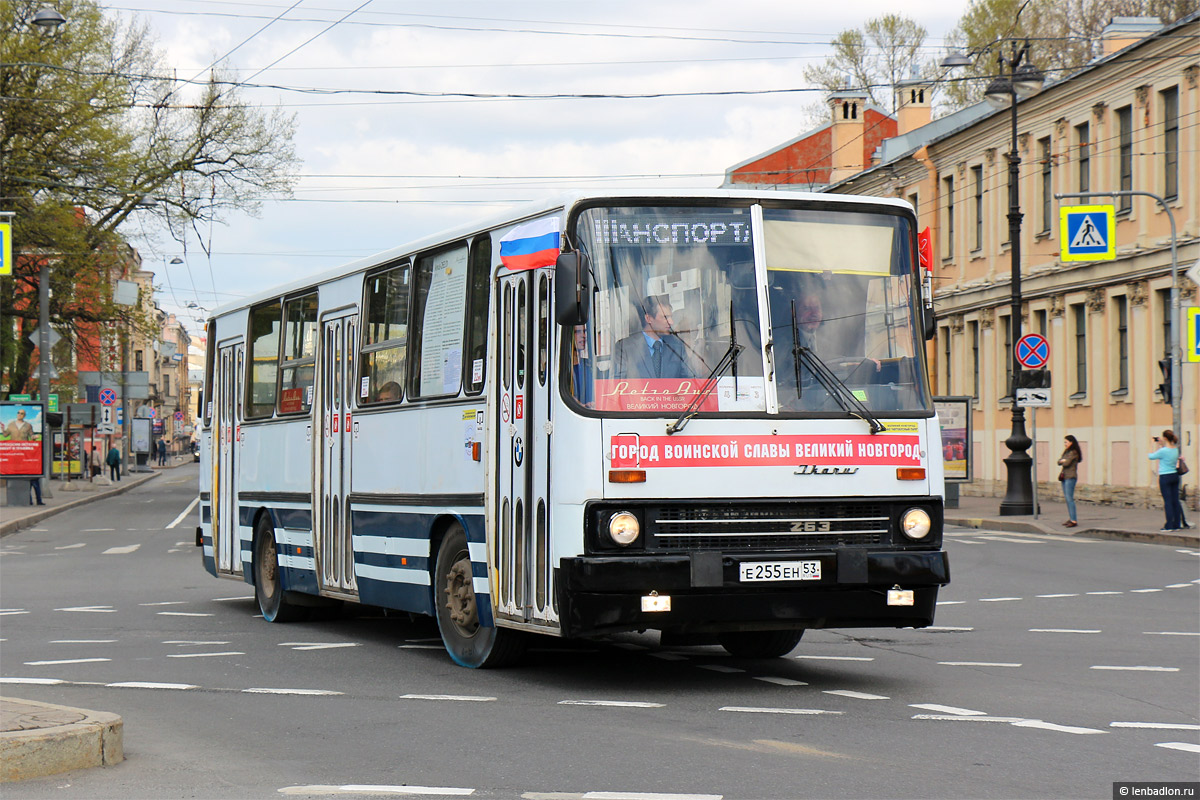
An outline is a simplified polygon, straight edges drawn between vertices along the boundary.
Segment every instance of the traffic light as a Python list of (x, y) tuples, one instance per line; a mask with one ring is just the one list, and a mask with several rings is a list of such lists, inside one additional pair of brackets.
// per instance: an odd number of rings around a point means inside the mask
[(1172, 363), (1170, 358), (1159, 359), (1158, 364), (1163, 376), (1164, 382), (1159, 384), (1158, 388), (1162, 396), (1164, 403), (1172, 404)]
[(1018, 388), (1047, 389), (1051, 387), (1051, 371), (1048, 369), (1025, 369), (1018, 372)]
[(45, 416), (47, 426), (51, 428), (61, 428), (64, 420), (64, 415), (59, 412), (47, 412)]

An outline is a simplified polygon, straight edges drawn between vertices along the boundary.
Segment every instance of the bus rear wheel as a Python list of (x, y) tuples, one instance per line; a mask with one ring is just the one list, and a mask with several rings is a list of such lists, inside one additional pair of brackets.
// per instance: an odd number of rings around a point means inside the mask
[(283, 623), (303, 619), (306, 615), (306, 610), (291, 603), (286, 599), (279, 573), (278, 555), (273, 526), (268, 516), (263, 515), (256, 526), (254, 567), (255, 595), (263, 618), (268, 622)]
[(520, 632), (482, 625), (479, 620), (477, 601), (473, 586), (473, 574), (466, 536), (461, 526), (455, 525), (446, 534), (441, 543), (436, 560), (434, 586), (437, 623), (447, 652), (457, 664), (471, 668), (496, 668), (511, 664), (519, 659), (524, 649), (524, 640)]
[(727, 632), (718, 635), (718, 642), (729, 654), (736, 657), (761, 659), (782, 657), (792, 651), (801, 640), (804, 630), (759, 631)]

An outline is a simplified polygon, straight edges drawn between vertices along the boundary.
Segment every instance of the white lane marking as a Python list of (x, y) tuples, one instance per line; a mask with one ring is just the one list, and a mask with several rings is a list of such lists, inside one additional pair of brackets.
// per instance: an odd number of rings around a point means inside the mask
[(210, 617), (215, 615), (211, 613), (198, 612), (166, 611), (155, 612), (158, 615), (175, 616), (190, 617)]
[(164, 640), (161, 644), (174, 645), (199, 646), (205, 646), (209, 645), (213, 646), (224, 645), (228, 645), (230, 641), (208, 641), (186, 640)]
[(1089, 669), (1098, 670), (1121, 671), (1140, 671), (1163, 672), (1178, 672), (1180, 668), (1157, 666), (1122, 666), (1100, 665), (1094, 665)]
[(1171, 584), (1166, 586), (1165, 588), (1189, 588), (1194, 585), (1190, 583), (1177, 583), (1175, 584)]
[(230, 597), (214, 598), (211, 600), (214, 602), (223, 602), (244, 600), (248, 601), (256, 599), (252, 596), (238, 596), (234, 597)]
[(1200, 636), (1200, 632), (1180, 632), (1164, 631), (1154, 632), (1148, 631), (1142, 633), (1145, 635), (1157, 635), (1180, 636)]
[(107, 662), (111, 660), (107, 658), (84, 658), (80, 659), (46, 660), (25, 662), (26, 665), (35, 666), (60, 665), (86, 663)]
[(1163, 723), (1133, 722), (1112, 722), (1109, 727), (1126, 728), (1149, 729), (1180, 730), (1200, 730), (1200, 725), (1183, 723), (1179, 724)]
[(225, 652), (201, 653), (177, 654), (168, 654), (167, 657), (172, 658), (191, 658), (214, 657), (245, 655), (245, 652), (233, 651)]
[(110, 639), (106, 640), (100, 640), (96, 639), (86, 640), (80, 639), (78, 640), (53, 640), (49, 642), (52, 644), (88, 644), (113, 643), (119, 641)]
[(408, 694), (400, 696), (400, 699), (410, 699), (440, 701), (492, 702), (497, 700), (497, 697), (481, 696), (469, 696), (437, 694)]
[(321, 795), (354, 794), (416, 795), (427, 796), (469, 796), (475, 792), (474, 788), (442, 787), (375, 785), (302, 785), (279, 788), (278, 793), (288, 795)]
[(1050, 633), (1081, 634), (1100, 634), (1102, 631), (1098, 629), (1029, 629), (1029, 632)]
[(798, 655), (792, 657), (801, 660), (815, 660), (838, 661), (846, 661), (869, 662), (874, 661), (874, 657), (860, 657), (838, 656), (806, 655)]
[(18, 615), (31, 613), (29, 611), (21, 609), (4, 609), (0, 611), (0, 616), (13, 615)]
[(1200, 753), (1200, 745), (1190, 743), (1178, 742), (1164, 742), (1162, 743), (1156, 743), (1155, 746), (1187, 752), (1194, 753)]
[(1080, 596), (1076, 593), (1058, 593), (1056, 594), (1050, 594), (1038, 595), (1035, 597), (1042, 598), (1054, 598), (1075, 597)]
[(189, 684), (171, 683), (149, 682), (129, 681), (127, 682), (118, 682), (105, 684), (107, 687), (122, 688), (163, 689), (168, 690), (187, 690), (199, 688), (197, 685)]
[(995, 602), (1018, 601), (1024, 599), (1020, 597), (997, 597), (995, 598), (980, 598), (978, 602)]
[(964, 716), (986, 716), (986, 712), (956, 707), (937, 704), (910, 704), (910, 707), (949, 714)]
[(1081, 727), (1060, 725), (1039, 720), (1034, 720), (1030, 719), (1012, 723), (1016, 727), (1034, 728), (1058, 732), (1077, 734), (1081, 735), (1092, 734), (1101, 734), (1107, 732), (1102, 730)]
[(110, 547), (102, 552), (103, 555), (116, 554), (129, 554), (139, 549), (141, 545), (140, 543), (131, 545), (124, 546)]
[(824, 690), (823, 693), (833, 695), (845, 697), (853, 699), (872, 700), (885, 700), (890, 699), (889, 697), (847, 690)]
[(951, 721), (984, 722), (995, 722), (1012, 724), (1017, 722), (1024, 721), (1024, 718), (1010, 717), (982, 716), (970, 716), (950, 714), (916, 714), (911, 719), (918, 720)]
[(718, 664), (704, 664), (700, 665), (697, 665), (699, 668), (720, 673), (743, 673), (747, 670), (739, 668)]
[(442, 645), (407, 644), (406, 644), (396, 646), (400, 649), (424, 649), (439, 650), (444, 649)]
[(1009, 667), (1014, 668), (1023, 666), (1021, 663), (991, 662), (952, 661), (939, 661), (938, 665), (962, 666), (985, 667)]
[(352, 642), (338, 643), (297, 642), (291, 642), (289, 643), (280, 643), (279, 646), (286, 646), (298, 651), (328, 649), (356, 647), (361, 645)]
[(83, 529), (79, 532), (113, 532), (117, 529), (113, 528), (102, 528), (98, 529)]
[(53, 549), (57, 550), (74, 549), (86, 546), (86, 543), (79, 543), (63, 546), (57, 546)]
[(196, 496), (186, 508), (183, 512), (178, 515), (173, 521), (166, 526), (165, 530), (169, 530), (174, 528), (195, 508), (199, 501), (199, 496)]
[(927, 626), (926, 628), (918, 630), (949, 632), (965, 632), (974, 631), (973, 627), (938, 626)]
[(187, 604), (188, 601), (158, 601), (160, 602), (141, 603), (137, 604), (140, 606), (149, 607), (178, 605)]
[(565, 700), (557, 703), (561, 705), (601, 706), (606, 707), (645, 708), (660, 708), (665, 707), (664, 704), (638, 701), (616, 701), (594, 700)]
[(841, 715), (845, 712), (816, 709), (782, 708), (758, 707), (730, 706), (726, 706), (718, 709), (720, 711), (746, 713), (784, 714), (789, 715)]
[(0, 683), (9, 684), (38, 685), (57, 685), (67, 683), (61, 679), (44, 678), (6, 677), (0, 677)]
[(105, 613), (115, 613), (115, 609), (111, 606), (82, 606), (80, 607), (66, 607), (53, 609), (57, 611), (72, 612)]
[(1124, 593), (1120, 591), (1094, 591), (1085, 593), (1090, 596), (1098, 596), (1119, 595)]
[(754, 676), (754, 679), (757, 680), (781, 686), (803, 686), (810, 685), (806, 682), (782, 677), (767, 676)]
[(954, 601), (944, 600), (942, 601), (937, 601), (935, 606), (966, 604), (966, 601)]
[(1131, 590), (1131, 593), (1155, 593), (1165, 591), (1160, 588), (1146, 588), (1144, 589), (1139, 589)]
[(262, 688), (248, 688), (241, 691), (245, 693), (287, 695), (314, 696), (336, 696), (344, 694), (338, 691), (313, 689)]
[(583, 800), (722, 800), (724, 795), (664, 793), (625, 792), (599, 791), (589, 791), (582, 795)]

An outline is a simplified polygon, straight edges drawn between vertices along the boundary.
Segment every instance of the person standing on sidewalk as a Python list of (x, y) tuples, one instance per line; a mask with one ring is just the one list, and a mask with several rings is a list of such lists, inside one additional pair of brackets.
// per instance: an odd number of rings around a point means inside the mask
[(1077, 483), (1078, 465), (1082, 459), (1081, 449), (1077, 440), (1073, 435), (1066, 435), (1064, 439), (1065, 449), (1057, 463), (1062, 467), (1059, 476), (1067, 507), (1069, 519), (1063, 525), (1068, 528), (1077, 527), (1077, 513), (1075, 501), (1075, 490)]
[(1164, 508), (1166, 519), (1163, 531), (1181, 530), (1183, 513), (1180, 498), (1180, 477), (1177, 471), (1180, 452), (1178, 440), (1173, 430), (1163, 430), (1162, 438), (1154, 437), (1153, 442), (1160, 447), (1148, 455), (1149, 460), (1158, 460), (1157, 468), (1160, 491), (1164, 500)]
[(110, 477), (112, 481), (120, 481), (120, 473), (121, 455), (119, 449), (114, 445), (109, 451), (106, 458), (106, 463), (110, 469)]

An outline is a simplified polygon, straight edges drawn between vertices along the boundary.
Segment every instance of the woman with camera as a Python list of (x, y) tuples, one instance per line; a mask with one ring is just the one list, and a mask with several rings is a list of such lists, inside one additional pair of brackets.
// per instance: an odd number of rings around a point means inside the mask
[(1158, 461), (1157, 467), (1160, 491), (1163, 497), (1166, 522), (1161, 531), (1180, 530), (1183, 526), (1183, 512), (1180, 500), (1180, 476), (1178, 469), (1180, 458), (1179, 442), (1173, 430), (1163, 430), (1162, 439), (1154, 436), (1153, 442), (1160, 447), (1148, 455), (1149, 459)]

